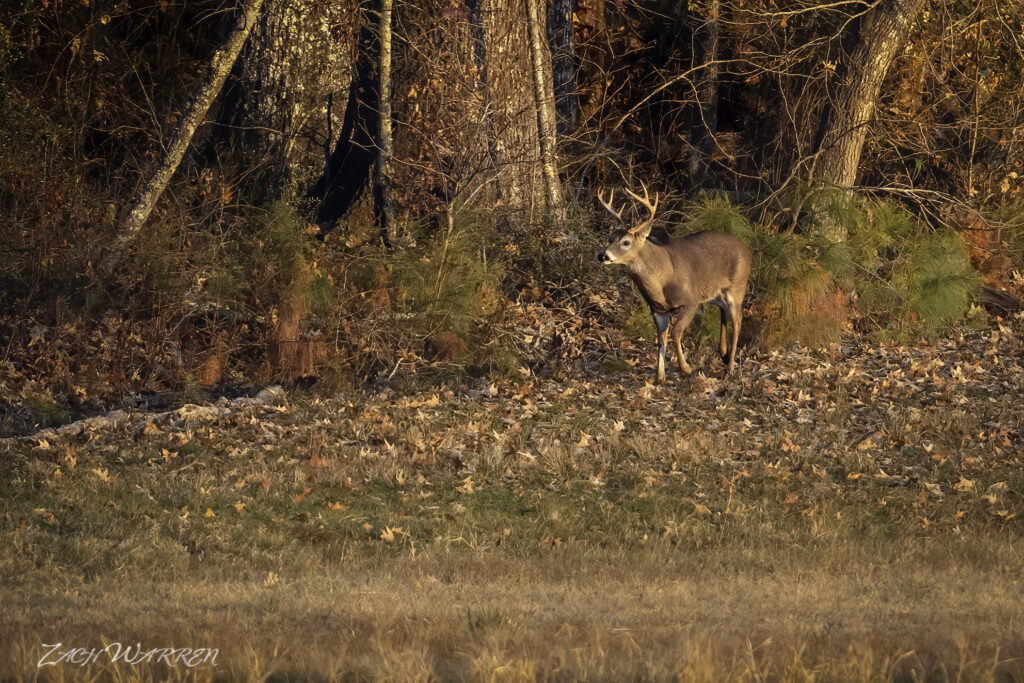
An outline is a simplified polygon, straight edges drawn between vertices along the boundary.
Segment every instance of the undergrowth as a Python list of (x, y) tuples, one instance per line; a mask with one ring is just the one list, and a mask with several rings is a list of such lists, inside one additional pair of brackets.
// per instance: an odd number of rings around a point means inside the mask
[[(859, 329), (891, 337), (933, 336), (943, 333), (966, 318), (981, 279), (971, 264), (963, 241), (954, 231), (926, 226), (899, 205), (889, 202), (850, 197), (847, 193), (834, 193), (813, 199), (818, 220), (840, 222), (847, 230), (848, 238), (841, 242), (831, 241), (813, 229), (798, 231), (778, 230), (751, 222), (740, 209), (721, 196), (702, 196), (693, 206), (688, 220), (675, 231), (679, 236), (702, 230), (726, 231), (743, 238), (755, 254), (749, 295), (759, 319), (756, 335), (761, 346), (772, 347), (796, 340), (811, 347), (837, 341), (845, 326), (852, 321)], [(699, 324), (703, 336), (718, 339), (717, 311), (706, 311)]]

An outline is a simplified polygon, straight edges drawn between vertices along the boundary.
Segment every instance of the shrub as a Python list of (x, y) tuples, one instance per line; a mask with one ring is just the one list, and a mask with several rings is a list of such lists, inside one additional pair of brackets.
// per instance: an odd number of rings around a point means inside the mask
[(927, 234), (915, 244), (908, 260), (912, 309), (928, 332), (932, 333), (943, 329), (964, 317), (980, 284), (980, 276), (971, 266), (963, 240), (955, 233), (948, 231)]
[[(814, 207), (816, 220), (840, 221), (848, 229), (848, 240), (837, 243), (812, 228), (800, 233), (780, 233), (749, 222), (740, 210), (722, 197), (706, 196), (698, 200), (689, 219), (676, 232), (684, 235), (703, 229), (731, 232), (745, 239), (755, 254), (748, 296), (754, 306), (758, 343), (770, 347), (793, 341), (815, 346), (837, 341), (848, 318), (848, 294), (856, 293), (861, 318), (890, 335), (916, 331), (934, 334), (965, 318), (981, 279), (971, 265), (962, 240), (954, 232), (920, 232), (917, 219), (897, 203), (862, 201), (837, 188), (816, 187), (803, 189), (802, 202)], [(718, 312), (707, 306), (696, 325), (702, 338), (718, 343)]]
[(467, 211), (454, 217), (447, 229), (427, 240), (424, 247), (406, 250), (396, 255), (392, 264), (398, 308), (411, 315), (408, 319), (422, 319), (426, 328), (447, 330), (461, 335), (469, 333), (475, 324), (496, 310), (499, 302), (501, 276), (504, 269), (501, 260), (495, 258), (493, 230)]
[(739, 237), (749, 244), (755, 242), (755, 228), (743, 213), (724, 196), (712, 194), (704, 194), (697, 199), (690, 211), (691, 217), (679, 226), (675, 232), (675, 236), (682, 236), (705, 230), (731, 233)]

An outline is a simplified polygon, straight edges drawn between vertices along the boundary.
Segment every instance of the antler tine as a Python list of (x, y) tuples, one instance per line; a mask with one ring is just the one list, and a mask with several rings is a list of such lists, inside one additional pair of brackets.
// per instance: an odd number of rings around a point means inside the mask
[(648, 219), (644, 221), (633, 229), (632, 232), (640, 232), (653, 222), (659, 202), (659, 193), (655, 194), (653, 206), (651, 203), (649, 194), (645, 184), (641, 180), (641, 184), (644, 192), (644, 197), (641, 197), (627, 188), (626, 191), (630, 196), (647, 208), (650, 214)]
[(597, 194), (599, 201), (607, 211), (616, 217), (621, 223), (622, 219), (621, 213), (625, 207), (624, 206), (617, 211), (614, 208), (611, 203), (614, 198), (614, 189), (612, 189), (610, 193), (609, 198), (607, 201), (603, 198), (603, 190), (599, 190)]

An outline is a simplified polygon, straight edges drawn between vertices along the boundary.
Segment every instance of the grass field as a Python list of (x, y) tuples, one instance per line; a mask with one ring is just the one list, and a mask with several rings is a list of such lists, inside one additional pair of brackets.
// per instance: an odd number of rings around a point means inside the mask
[[(0, 678), (63, 680), (265, 679), (520, 680), (1024, 680), (1023, 319), (1006, 327), (915, 348), (877, 347), (853, 339), (826, 353), (795, 349), (744, 358), (739, 378), (676, 377), (661, 387), (648, 384), (651, 349), (573, 374), (495, 381), (440, 374), (434, 369), (398, 373), (386, 391), (322, 397), (292, 393), (272, 403), (245, 401), (151, 415), (134, 414), (69, 435), (51, 433), (0, 444)], [(115, 643), (152, 652), (161, 648), (216, 648), (216, 660), (189, 667), (184, 653), (112, 664), (109, 650), (80, 666), (81, 653), (41, 667), (73, 648), (98, 649)], [(703, 363), (717, 377), (718, 360)]]

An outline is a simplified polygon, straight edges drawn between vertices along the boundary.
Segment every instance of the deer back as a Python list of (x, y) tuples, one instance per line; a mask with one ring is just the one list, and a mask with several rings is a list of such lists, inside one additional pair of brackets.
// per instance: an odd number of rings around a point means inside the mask
[(683, 306), (696, 305), (712, 300), (726, 292), (737, 291), (741, 297), (749, 277), (752, 258), (750, 250), (742, 240), (729, 233), (704, 231), (658, 244), (648, 241), (643, 244), (635, 257), (628, 264), (628, 271), (644, 298), (655, 312), (666, 312)]

